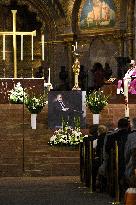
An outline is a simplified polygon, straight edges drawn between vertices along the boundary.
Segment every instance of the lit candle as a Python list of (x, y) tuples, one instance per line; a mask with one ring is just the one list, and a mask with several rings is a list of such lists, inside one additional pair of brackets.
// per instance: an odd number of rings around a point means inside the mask
[(77, 41), (75, 44), (75, 48), (77, 49)]
[(49, 71), (48, 76), (48, 83), (50, 83), (50, 68), (47, 70)]
[(21, 60), (23, 60), (23, 35), (21, 35)]
[(33, 33), (32, 35), (32, 61), (33, 59)]
[(5, 34), (3, 34), (3, 60), (5, 60)]
[(34, 78), (33, 67), (32, 69), (32, 78)]
[(42, 59), (44, 62), (44, 35), (43, 33), (41, 38), (42, 44)]

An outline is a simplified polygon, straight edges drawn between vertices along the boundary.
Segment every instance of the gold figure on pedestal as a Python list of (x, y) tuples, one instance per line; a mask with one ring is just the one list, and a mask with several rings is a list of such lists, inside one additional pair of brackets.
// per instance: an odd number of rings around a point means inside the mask
[(74, 76), (74, 88), (73, 86), (72, 90), (81, 90), (81, 88), (79, 86), (78, 82), (78, 78), (80, 70), (79, 53), (78, 55), (75, 51), (74, 54), (74, 63), (72, 67), (73, 68)]

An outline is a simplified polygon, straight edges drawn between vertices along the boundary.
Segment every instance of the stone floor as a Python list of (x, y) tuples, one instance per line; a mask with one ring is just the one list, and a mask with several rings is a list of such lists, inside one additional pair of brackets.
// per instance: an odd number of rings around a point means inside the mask
[(113, 201), (107, 194), (101, 193), (89, 193), (89, 191), (87, 188), (83, 188), (81, 183), (80, 185), (79, 177), (68, 177), (64, 176), (66, 177), (50, 177), (40, 178), (34, 177), (36, 178), (24, 177), (21, 178), (17, 177), (10, 177), (0, 178), (0, 205), (104, 205), (108, 204)]

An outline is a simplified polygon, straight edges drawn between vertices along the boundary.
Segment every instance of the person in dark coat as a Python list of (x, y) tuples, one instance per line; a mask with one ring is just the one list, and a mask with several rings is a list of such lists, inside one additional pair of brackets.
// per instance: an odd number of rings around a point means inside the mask
[(94, 89), (96, 89), (96, 90), (100, 88), (104, 85), (104, 70), (102, 64), (97, 62), (98, 63), (95, 63), (92, 70), (94, 81)]
[(110, 64), (106, 62), (105, 64), (104, 71), (104, 76), (105, 80), (109, 80), (109, 78), (110, 78), (112, 74), (112, 70), (109, 65)]
[(135, 151), (133, 150), (136, 150), (136, 118), (133, 118), (132, 121), (132, 131), (128, 136), (128, 138), (125, 145), (124, 156), (125, 154), (125, 164), (126, 162), (125, 171), (125, 175), (127, 179), (128, 177), (128, 180), (131, 176), (132, 174), (133, 176), (134, 169), (134, 165), (136, 169), (136, 158), (134, 163), (133, 161), (133, 157), (132, 156)]
[(63, 119), (66, 123), (68, 120), (69, 113), (68, 110), (69, 112), (69, 107), (66, 106), (65, 102), (64, 102), (61, 94), (58, 94), (56, 98), (53, 103), (53, 109), (52, 107), (53, 111), (53, 115), (55, 116), (54, 119), (54, 123), (56, 126), (60, 126), (62, 125), (62, 121)]
[(65, 66), (61, 66), (61, 71), (59, 73), (59, 77), (61, 81), (61, 83), (57, 89), (58, 90), (62, 90), (62, 91), (66, 90), (70, 90), (69, 86), (68, 77), (68, 71), (66, 71), (66, 67)]
[[(95, 148), (95, 156), (93, 164), (93, 175), (94, 187), (94, 191), (96, 187), (98, 189), (98, 185), (101, 189), (103, 187), (99, 185), (98, 184), (99, 183), (98, 181), (100, 181), (97, 177), (98, 174), (98, 170), (103, 161), (103, 151), (104, 139), (106, 135), (107, 131), (107, 129), (105, 125), (100, 125), (98, 126), (97, 135), (98, 133), (97, 137), (97, 141), (96, 145), (97, 144)], [(97, 183), (96, 185), (96, 179), (97, 178)]]
[(42, 66), (40, 66), (37, 71), (35, 75), (36, 78), (40, 78), (44, 77), (44, 71)]
[(85, 70), (83, 65), (80, 66), (79, 79), (79, 87), (80, 87), (82, 91), (86, 90), (87, 78), (87, 74)]
[[(107, 141), (105, 146), (105, 150), (108, 155), (111, 156), (111, 153), (113, 149), (114, 160), (115, 158), (115, 142), (117, 142), (118, 148), (118, 172), (119, 180), (120, 194), (122, 195), (124, 191), (125, 183), (124, 184), (125, 174), (125, 161), (124, 152), (125, 146), (129, 132), (129, 122), (127, 118), (123, 118), (118, 121), (118, 129), (115, 133), (114, 131), (109, 137), (108, 135)], [(111, 174), (110, 171), (110, 166), (109, 169), (109, 175)], [(109, 163), (111, 159), (109, 156)], [(114, 163), (114, 167), (115, 169), (115, 165)]]

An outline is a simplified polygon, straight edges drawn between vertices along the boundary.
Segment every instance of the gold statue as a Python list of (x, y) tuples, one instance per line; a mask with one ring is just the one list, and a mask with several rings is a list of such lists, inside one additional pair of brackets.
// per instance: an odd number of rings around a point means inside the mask
[(72, 67), (73, 68), (74, 76), (74, 88), (73, 86), (72, 90), (81, 90), (81, 88), (79, 88), (78, 79), (79, 74), (80, 70), (80, 65), (79, 58), (77, 57), (80, 55), (75, 52), (74, 53), (74, 63)]

